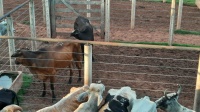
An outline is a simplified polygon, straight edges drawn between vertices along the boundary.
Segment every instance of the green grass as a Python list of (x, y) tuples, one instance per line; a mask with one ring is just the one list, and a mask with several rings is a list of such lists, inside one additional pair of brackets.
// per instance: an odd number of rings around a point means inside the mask
[[(168, 43), (162, 42), (133, 42), (119, 41), (112, 41), (114, 42), (123, 43), (136, 44), (141, 44), (152, 45), (156, 45), (169, 46)], [(187, 44), (179, 44), (175, 43), (171, 45), (174, 46), (178, 46), (183, 47), (187, 47), (200, 48), (200, 46)]]
[(189, 34), (196, 35), (200, 35), (200, 32), (196, 31), (192, 31), (182, 30), (175, 30), (175, 32), (173, 33), (178, 34), (183, 34), (181, 35)]
[[(183, 0), (183, 4), (186, 5), (193, 6), (197, 6), (195, 4), (195, 0)], [(152, 1), (159, 2), (163, 2), (163, 0), (145, 0), (148, 1)], [(172, 0), (166, 0), (166, 3), (171, 3)], [(176, 0), (176, 3), (180, 2), (178, 1), (180, 0)]]
[(23, 100), (23, 96), (26, 92), (26, 89), (30, 87), (30, 85), (32, 82), (33, 81), (32, 76), (25, 74), (23, 74), (23, 83), (21, 88), (18, 92), (17, 94), (19, 102), (22, 102)]

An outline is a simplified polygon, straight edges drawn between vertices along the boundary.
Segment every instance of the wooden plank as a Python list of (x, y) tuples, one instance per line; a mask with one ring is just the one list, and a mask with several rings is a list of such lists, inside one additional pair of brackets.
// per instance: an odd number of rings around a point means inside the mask
[[(56, 27), (59, 28), (73, 28), (75, 26), (72, 24), (56, 24)], [(97, 29), (100, 29), (100, 26), (96, 26), (92, 25)]]
[(85, 44), (84, 47), (84, 85), (88, 85), (89, 86), (92, 82), (92, 45), (88, 44)]
[(0, 0), (0, 17), (3, 16), (4, 12), (3, 5), (3, 0)]
[(101, 0), (101, 26), (100, 24), (101, 28), (101, 33), (100, 31), (101, 35), (100, 35), (102, 39), (104, 38), (105, 34), (105, 7), (104, 3), (105, 5), (105, 0)]
[(51, 25), (50, 18), (50, 11), (49, 7), (50, 9), (49, 4), (49, 0), (45, 0), (45, 7), (46, 17), (46, 21), (47, 33), (47, 37), (51, 38), (51, 26), (50, 23)]
[(174, 35), (174, 28), (175, 14), (175, 0), (172, 0), (171, 7), (171, 12), (170, 21), (169, 34), (169, 40), (168, 44), (171, 46), (172, 46)]
[(73, 11), (77, 16), (80, 15), (75, 9), (74, 11), (74, 9), (69, 3), (64, 0), (60, 0), (63, 2), (61, 3), (65, 3), (63, 4), (67, 6), (66, 7)]
[(135, 25), (135, 19), (136, 5), (136, 0), (132, 0), (132, 4), (131, 13), (131, 29), (134, 29)]
[[(30, 0), (29, 5), (29, 11), (30, 25), (31, 32), (29, 33), (31, 33), (31, 37), (34, 38), (36, 38), (36, 34), (35, 19), (35, 14), (34, 1), (32, 0)], [(35, 41), (31, 41), (32, 50), (34, 50), (34, 52), (37, 48), (37, 42)]]
[(200, 106), (199, 108), (200, 102), (200, 54), (199, 56), (198, 69), (196, 81), (196, 86), (195, 91), (194, 104), (193, 108), (196, 112), (200, 112)]
[[(91, 10), (91, 4), (89, 4), (91, 0), (87, 0), (87, 8), (86, 6), (87, 10)], [(91, 12), (88, 11), (87, 13), (87, 17), (91, 17)]]
[(108, 42), (109, 42), (110, 34), (110, 0), (106, 0), (106, 4), (105, 2), (106, 6), (106, 10), (105, 13), (106, 11), (105, 18), (105, 41)]
[[(10, 70), (12, 71), (16, 71), (16, 67), (14, 61), (11, 57), (11, 56), (15, 51), (15, 40), (13, 39), (8, 39), (9, 54), (10, 66)], [(14, 33), (13, 20), (11, 17), (7, 17), (6, 19), (7, 21), (7, 29), (8, 33), (7, 31), (8, 35), (9, 36), (14, 36)]]
[[(101, 5), (101, 1), (66, 1), (70, 4), (74, 4), (83, 5), (88, 5), (86, 4), (93, 5)], [(60, 0), (56, 0), (56, 4), (62, 4), (64, 3)]]
[[(101, 12), (101, 10), (99, 9), (76, 9), (76, 11), (80, 13), (81, 12), (88, 13), (86, 12), (93, 13)], [(56, 7), (55, 12), (74, 12), (70, 9), (62, 8), (57, 8)]]
[[(56, 20), (70, 20), (74, 21), (77, 17), (66, 17), (60, 16), (56, 16)], [(90, 21), (100, 21), (102, 19), (99, 17), (92, 17), (88, 18)]]
[(183, 4), (183, 0), (179, 0), (179, 5), (178, 12), (177, 21), (177, 25), (176, 29), (180, 29), (181, 27), (182, 14)]
[(57, 34), (56, 33), (56, 22), (55, 9), (55, 0), (50, 0), (50, 15), (51, 21), (50, 19), (51, 23), (51, 38), (56, 38)]

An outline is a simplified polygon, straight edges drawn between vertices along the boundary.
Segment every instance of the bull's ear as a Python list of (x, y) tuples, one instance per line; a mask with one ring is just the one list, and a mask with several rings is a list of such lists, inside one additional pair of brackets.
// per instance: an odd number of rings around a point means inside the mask
[(22, 55), (22, 54), (21, 50), (17, 50), (14, 54), (11, 55), (11, 57), (18, 57)]

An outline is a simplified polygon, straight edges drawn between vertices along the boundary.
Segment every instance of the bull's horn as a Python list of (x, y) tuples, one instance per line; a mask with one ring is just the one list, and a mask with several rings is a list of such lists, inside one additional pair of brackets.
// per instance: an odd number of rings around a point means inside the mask
[(178, 84), (179, 87), (177, 92), (178, 96), (182, 90), (182, 88), (180, 84)]

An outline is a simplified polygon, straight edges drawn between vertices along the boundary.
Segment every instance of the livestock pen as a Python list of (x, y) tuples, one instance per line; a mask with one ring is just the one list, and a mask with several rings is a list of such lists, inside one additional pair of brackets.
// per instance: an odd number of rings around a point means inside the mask
[[(181, 84), (183, 88), (183, 92), (181, 94), (179, 99), (180, 103), (189, 108), (193, 108), (196, 80), (199, 56), (199, 50), (187, 48), (185, 49), (176, 49), (177, 47), (158, 46), (130, 44), (126, 43), (122, 44), (115, 43), (99, 42), (105, 40), (95, 33), (95, 42), (86, 42), (89, 43), (94, 44), (93, 50), (93, 54), (96, 61), (92, 63), (92, 82), (97, 82), (101, 81), (106, 87), (106, 91), (111, 88), (119, 88), (123, 86), (129, 86), (136, 91), (138, 98), (149, 96), (154, 101), (162, 96), (164, 90), (173, 91), (177, 90), (177, 84)], [(110, 0), (110, 41), (126, 41), (135, 43), (136, 42), (167, 42), (169, 34), (170, 8), (171, 3), (164, 3), (152, 1), (137, 1), (136, 6), (135, 26), (134, 29), (130, 29), (131, 19), (131, 1), (125, 0)], [(16, 68), (15, 70), (30, 74), (29, 70), (23, 66), (16, 66), (14, 63), (10, 65), (9, 46), (14, 47), (13, 52), (19, 48), (26, 47), (31, 48), (31, 50), (36, 50), (45, 46), (49, 46), (58, 42), (70, 41), (73, 42), (80, 42), (85, 43), (82, 41), (74, 41), (74, 39), (67, 34), (61, 34), (56, 37), (57, 38), (73, 39), (69, 40), (49, 39), (49, 30), (43, 14), (43, 4), (41, 0), (32, 0), (31, 3), (26, 0), (4, 0), (4, 12), (5, 14), (17, 6), (24, 4), (24, 6), (10, 15), (13, 20), (13, 25), (15, 29), (14, 36), (16, 36), (14, 40), (14, 44), (9, 45), (8, 42), (9, 38), (5, 37), (1, 37), (3, 42), (0, 45), (0, 70), (8, 70)], [(35, 111), (46, 106), (52, 105), (51, 100), (51, 91), (47, 85), (47, 93), (46, 97), (39, 97), (42, 90), (42, 82), (37, 81), (39, 79), (32, 77), (36, 74), (31, 75), (33, 80), (29, 88), (24, 88), (25, 94), (19, 96), (23, 99), (20, 103), (24, 110), (25, 111)], [(79, 83), (75, 82), (78, 77), (77, 69), (74, 69), (73, 84), (67, 84), (69, 77), (68, 69), (58, 71), (56, 76), (55, 89), (55, 93), (57, 96), (57, 101), (68, 93), (70, 88), (74, 86), (78, 87), (84, 84), (83, 80)], [(183, 19), (181, 29), (188, 30), (199, 31), (199, 11), (195, 7), (183, 5)], [(174, 42), (181, 44), (190, 44), (199, 45), (199, 35), (185, 35), (175, 34)], [(56, 30), (60, 32), (68, 33), (74, 30), (71, 28), (57, 28)], [(32, 6), (35, 6), (35, 20), (29, 16), (29, 10), (33, 10)], [(83, 12), (81, 9), (87, 9), (79, 4), (74, 4), (75, 7)], [(64, 23), (68, 25), (65, 20), (59, 20), (60, 26)], [(37, 43), (35, 48), (30, 44), (35, 42)], [(33, 21), (35, 21), (35, 30), (34, 27)], [(92, 19), (89, 20), (96, 24)], [(28, 82), (26, 79), (23, 83)], [(40, 38), (34, 40), (35, 37)], [(49, 44), (45, 43), (49, 40)]]
[[(199, 54), (199, 49), (194, 48), (194, 49), (179, 47), (156, 46), (150, 45), (126, 44), (103, 42), (84, 42), (94, 44), (94, 50), (93, 55), (98, 60), (92, 63), (92, 82), (96, 82), (100, 81), (106, 86), (106, 90), (113, 88), (119, 88), (125, 86), (130, 86), (134, 90), (135, 90), (138, 98), (148, 96), (154, 101), (160, 97), (167, 88), (169, 92), (177, 89), (177, 84), (182, 85), (183, 91), (180, 96), (179, 101), (180, 103), (189, 108), (193, 107), (195, 91), (195, 87)], [(51, 95), (50, 89), (47, 89), (47, 93), (46, 97), (39, 97), (41, 92), (42, 82), (39, 82), (34, 78), (33, 82), (32, 82), (30, 87), (26, 89), (26, 93), (22, 96), (23, 100), (20, 104), (25, 110), (33, 111), (42, 108), (46, 106), (52, 105), (51, 100)], [(70, 88), (74, 86), (78, 87), (84, 84), (83, 79), (81, 83), (74, 82), (71, 84), (66, 84), (69, 77), (67, 70), (61, 70), (56, 76), (55, 88), (55, 92), (58, 101), (60, 99), (68, 93)], [(82, 42), (76, 40), (54, 39), (46, 39), (38, 38), (39, 41), (43, 40), (51, 42), (64, 42), (68, 41), (77, 42)], [(78, 74), (75, 69), (75, 73), (72, 80), (78, 78)], [(29, 41), (33, 39), (29, 39), (23, 38), (23, 40)]]

